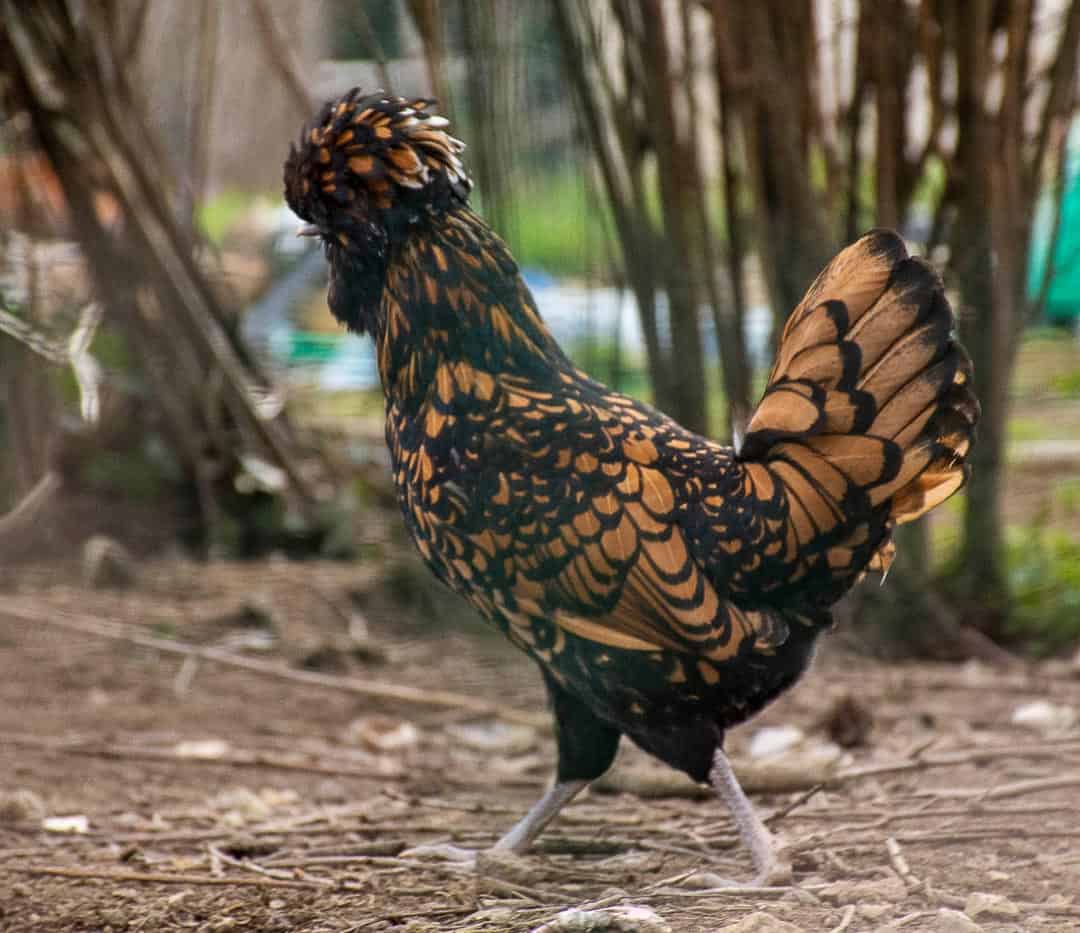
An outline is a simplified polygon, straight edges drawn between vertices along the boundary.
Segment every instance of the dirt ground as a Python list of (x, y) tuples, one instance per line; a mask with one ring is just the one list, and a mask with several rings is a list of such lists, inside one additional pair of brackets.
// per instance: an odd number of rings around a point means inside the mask
[[(791, 847), (795, 882), (791, 888), (734, 890), (721, 879), (750, 877), (723, 805), (628, 750), (611, 780), (571, 805), (528, 858), (483, 861), (475, 874), (405, 855), (411, 845), (450, 841), (478, 848), (489, 844), (521, 814), (546, 785), (555, 756), (539, 678), (528, 661), (440, 596), (432, 600), (419, 581), (401, 574), (396, 589), (414, 605), (400, 611), (376, 593), (373, 568), (326, 563), (199, 564), (163, 559), (139, 567), (136, 586), (121, 591), (84, 588), (76, 565), (27, 566), (0, 579), (0, 930), (22, 931), (532, 931), (572, 906), (601, 910), (628, 904), (653, 911), (675, 931), (1062, 931), (1080, 929), (1080, 673), (1064, 661), (998, 671), (985, 666), (888, 666), (846, 653), (843, 635), (832, 636), (806, 680), (758, 719), (732, 734), (729, 747), (760, 810)], [(803, 729), (805, 739), (772, 759), (749, 759), (749, 740), (765, 725)], [(846, 697), (873, 716), (865, 742), (839, 750), (821, 717), (833, 707), (832, 736), (859, 739)], [(1032, 724), (1013, 723), (1014, 712), (1040, 699), (1051, 704)], [(422, 623), (431, 614), (454, 616), (450, 627)], [(405, 688), (397, 698), (373, 696), (385, 685)], [(550, 930), (593, 929), (558, 921)]]

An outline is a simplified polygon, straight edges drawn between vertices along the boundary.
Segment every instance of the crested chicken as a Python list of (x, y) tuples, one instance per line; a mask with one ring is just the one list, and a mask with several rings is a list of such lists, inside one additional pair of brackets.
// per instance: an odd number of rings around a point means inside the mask
[(471, 183), (459, 157), (463, 147), (428, 101), (352, 91), (322, 107), (284, 163), (285, 195), (291, 207), (324, 242), (330, 273), (328, 306), (349, 329), (373, 336), (386, 404), (386, 431), (397, 494), (407, 527), (427, 565), (540, 665), (556, 721), (558, 760), (555, 784), (495, 848), (523, 852), (573, 796), (610, 767), (621, 735), (698, 782), (710, 781), (730, 809), (762, 883), (780, 881), (787, 871), (775, 841), (740, 789), (723, 748), (725, 731), (749, 718), (794, 683), (808, 666), (817, 637), (831, 626), (830, 607), (870, 570), (887, 570), (895, 526), (918, 518), (962, 487), (978, 414), (969, 359), (954, 337), (955, 321), (938, 276), (892, 232), (875, 229), (835, 256), (788, 318), (766, 388), (738, 450), (696, 435), (647, 405), (607, 388), (573, 365), (549, 333), (506, 245), (467, 204)]

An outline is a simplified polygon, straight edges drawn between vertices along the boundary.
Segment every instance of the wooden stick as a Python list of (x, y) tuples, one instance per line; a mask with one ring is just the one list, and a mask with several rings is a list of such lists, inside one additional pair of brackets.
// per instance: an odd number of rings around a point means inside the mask
[(56, 608), (41, 608), (40, 601), (34, 603), (16, 598), (6, 599), (0, 613), (34, 625), (49, 624), (82, 634), (130, 643), (171, 654), (199, 658), (227, 666), (294, 682), (376, 698), (422, 706), (465, 710), (480, 716), (487, 716), (508, 722), (543, 729), (550, 727), (549, 717), (513, 709), (487, 701), (447, 691), (433, 690), (386, 682), (363, 680), (353, 677), (335, 677), (314, 672), (293, 670), (278, 663), (247, 657), (218, 648), (199, 646), (144, 634), (133, 627), (95, 619)]
[(985, 799), (998, 799), (1015, 797), (1037, 792), (1075, 787), (1080, 787), (1080, 776), (1075, 775), (1053, 777), (1027, 780), (1015, 782), (990, 789), (984, 794)]
[[(255, 874), (262, 878), (268, 878), (278, 880), (305, 880), (289, 877), (291, 873), (284, 869), (268, 868), (255, 861), (235, 858), (229, 855), (216, 846), (209, 844), (208, 849), (213, 859), (219, 862), (241, 870)], [(313, 885), (324, 887), (336, 887), (336, 882), (326, 878), (308, 877)]]
[[(1059, 759), (1063, 756), (1080, 750), (1080, 743), (1075, 739), (1069, 739), (1059, 742), (1049, 742), (1032, 745), (1002, 745), (916, 757), (905, 760), (844, 770), (832, 775), (826, 783), (830, 787), (862, 778), (964, 764), (979, 764), (1002, 758), (1044, 758)], [(1071, 777), (1068, 782), (1073, 783)]]
[[(223, 877), (191, 874), (124, 871), (108, 871), (58, 866), (28, 866), (24, 867), (13, 867), (12, 871), (30, 875), (102, 880), (116, 882), (131, 882), (209, 886), (243, 886), (323, 889), (326, 885), (311, 881), (278, 879), (263, 877)], [(342, 886), (348, 886), (349, 882), (341, 882)]]
[(404, 769), (400, 767), (384, 770), (348, 765), (323, 764), (315, 761), (295, 760), (280, 754), (264, 752), (254, 752), (238, 749), (214, 756), (180, 755), (172, 749), (80, 740), (61, 740), (40, 736), (0, 733), (0, 743), (38, 748), (57, 753), (78, 755), (114, 760), (133, 760), (137, 759), (168, 762), (174, 765), (215, 765), (240, 768), (253, 767), (318, 774), (329, 776), (354, 777), (380, 781), (399, 779), (405, 775)]
[(842, 915), (840, 923), (829, 932), (831, 933), (845, 933), (854, 921), (856, 913), (856, 906), (850, 903), (845, 909)]
[(919, 890), (923, 886), (921, 881), (913, 874), (898, 842), (895, 837), (890, 836), (886, 840), (886, 848), (890, 864), (907, 889), (912, 892)]
[(42, 513), (53, 501), (62, 484), (60, 474), (53, 469), (44, 474), (25, 496), (8, 512), (0, 516), (0, 545), (10, 544), (13, 539), (21, 537), (28, 527), (40, 519)]
[(315, 106), (312, 96), (308, 89), (300, 68), (288, 43), (278, 27), (272, 12), (263, 0), (250, 0), (249, 6), (258, 28), (268, 59), (299, 112), (306, 115), (311, 113)]

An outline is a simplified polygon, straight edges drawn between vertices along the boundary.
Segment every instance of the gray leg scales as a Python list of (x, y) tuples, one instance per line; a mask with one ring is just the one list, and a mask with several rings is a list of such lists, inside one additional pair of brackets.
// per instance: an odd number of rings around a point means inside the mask
[[(489, 851), (496, 853), (523, 854), (548, 825), (569, 802), (588, 785), (586, 780), (559, 782), (548, 790), (526, 815), (495, 843)], [(441, 859), (459, 863), (466, 867), (475, 865), (477, 855), (476, 851), (446, 844), (417, 846), (402, 854), (413, 857)]]
[(791, 880), (791, 865), (781, 853), (778, 841), (760, 819), (739, 784), (726, 754), (718, 747), (715, 752), (710, 777), (713, 787), (729, 808), (740, 837), (749, 850), (756, 875), (751, 886), (769, 886), (789, 884)]
[(518, 823), (494, 844), (493, 850), (518, 854), (524, 853), (546, 827), (571, 800), (587, 786), (588, 782), (583, 780), (557, 783), (540, 799)]

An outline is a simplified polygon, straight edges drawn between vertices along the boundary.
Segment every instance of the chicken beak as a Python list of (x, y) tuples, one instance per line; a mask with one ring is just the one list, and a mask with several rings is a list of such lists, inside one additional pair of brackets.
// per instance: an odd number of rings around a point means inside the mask
[(313, 237), (320, 236), (321, 232), (317, 226), (309, 224), (305, 224), (298, 229), (296, 235), (298, 237)]

